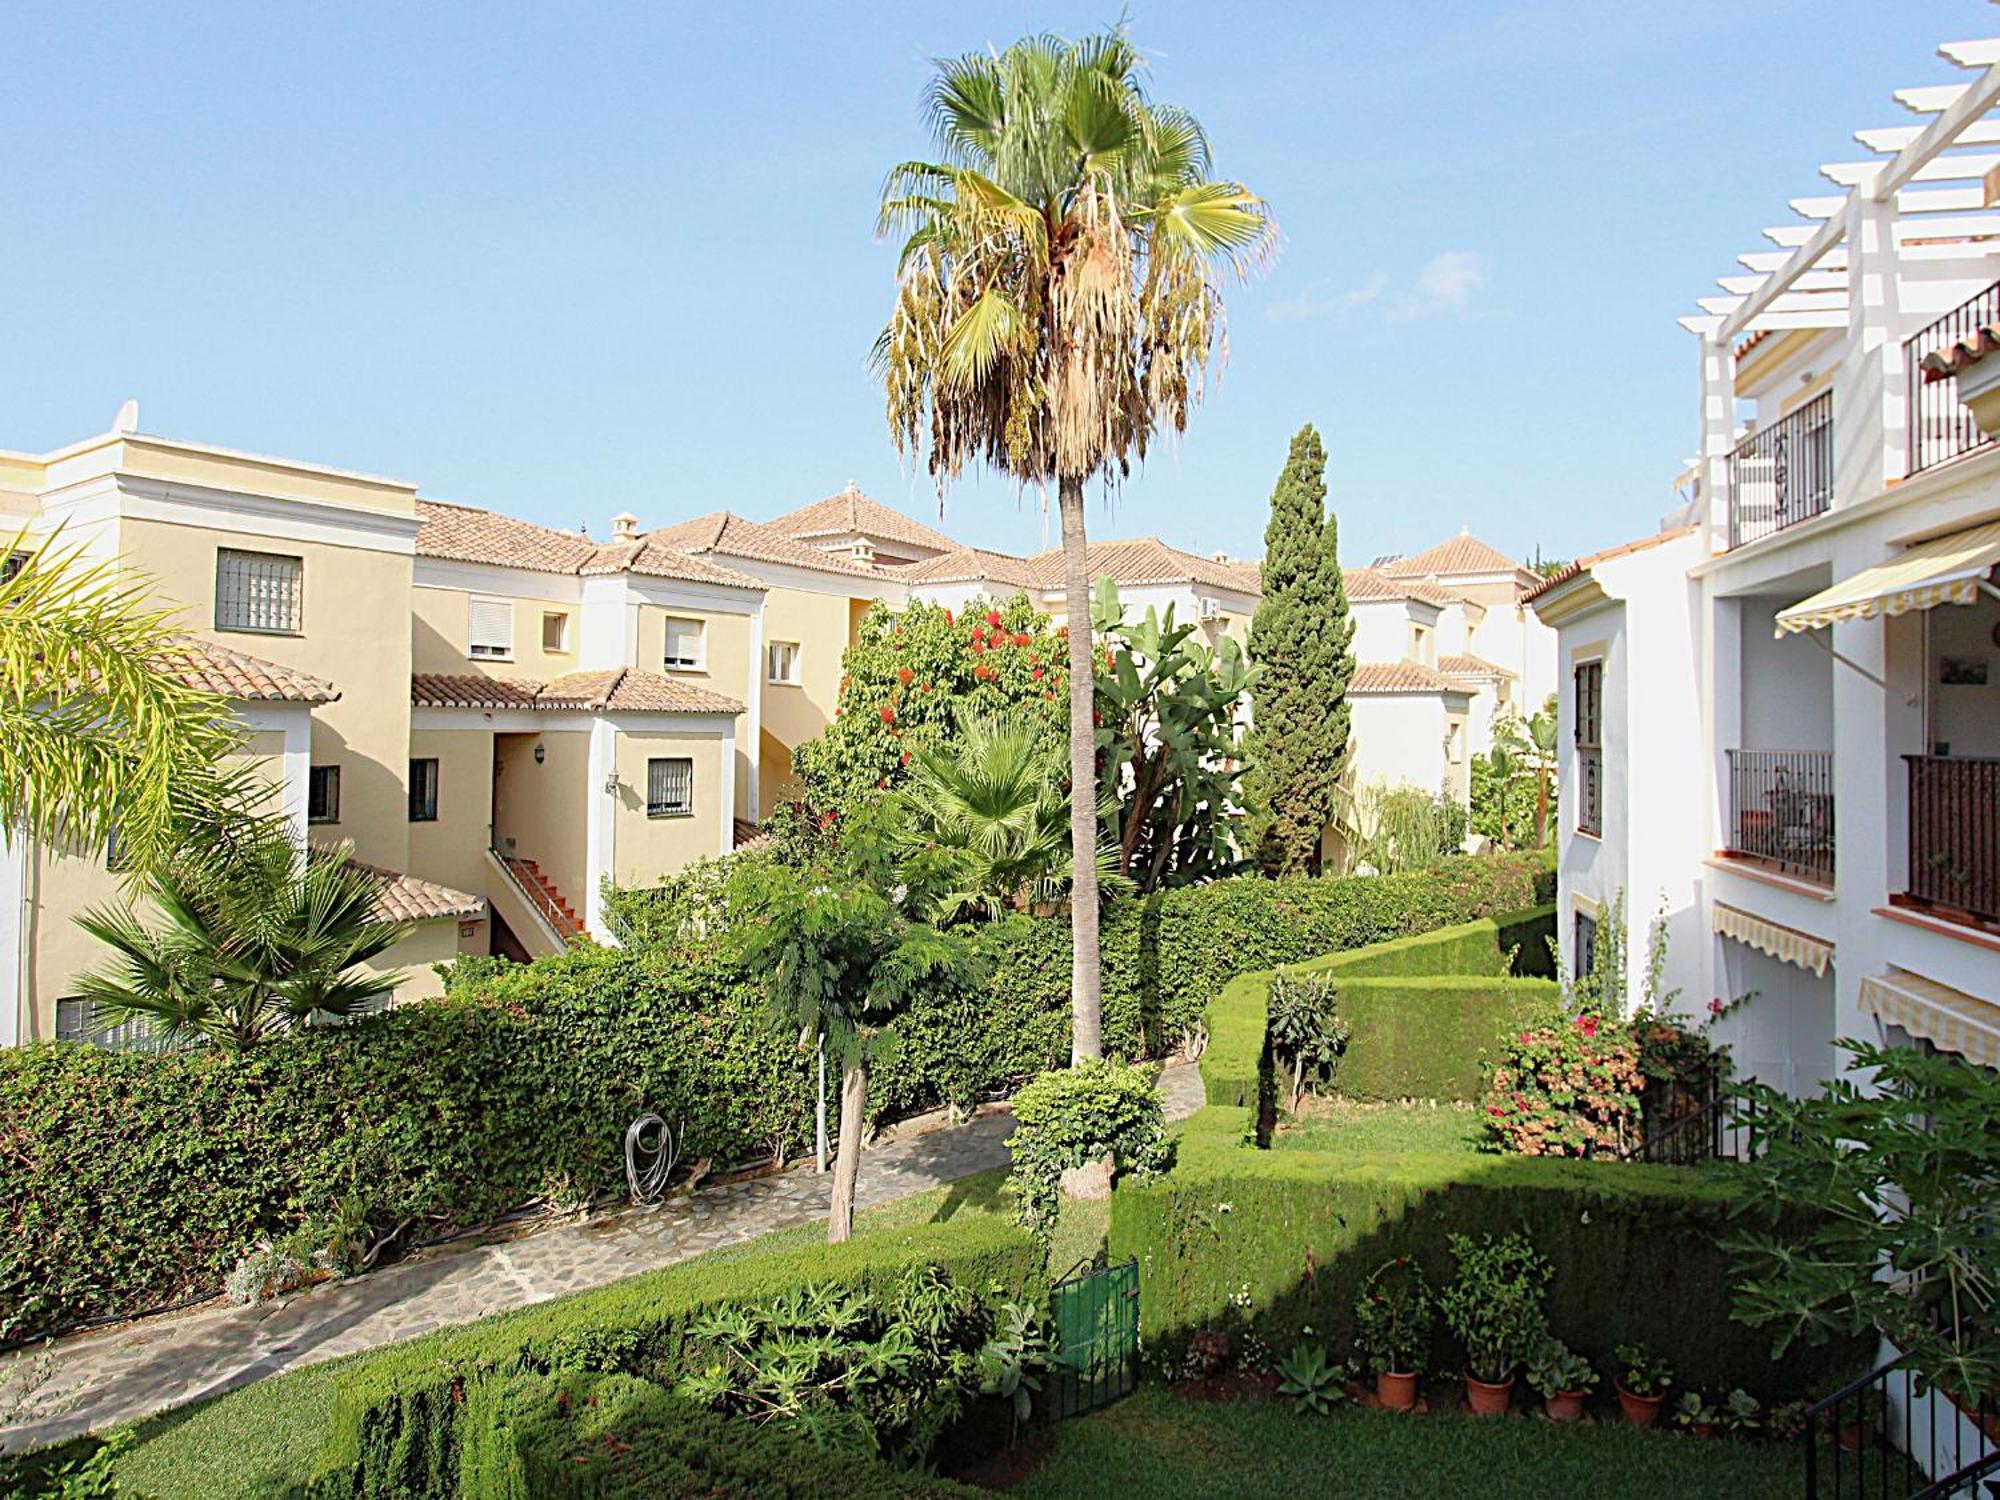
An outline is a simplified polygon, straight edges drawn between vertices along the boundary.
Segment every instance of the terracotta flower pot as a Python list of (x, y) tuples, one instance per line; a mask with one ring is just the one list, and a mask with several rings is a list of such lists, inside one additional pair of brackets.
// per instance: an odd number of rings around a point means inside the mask
[(1418, 1374), (1412, 1373), (1379, 1372), (1376, 1377), (1376, 1395), (1383, 1410), (1406, 1412), (1414, 1410), (1418, 1397)]
[(1862, 1451), (1874, 1445), (1875, 1425), (1871, 1419), (1842, 1423), (1835, 1430), (1835, 1442), (1841, 1449), (1852, 1452)]
[(1656, 1426), (1665, 1395), (1641, 1396), (1628, 1391), (1621, 1383), (1614, 1382), (1621, 1411), (1626, 1421), (1637, 1427), (1648, 1428)]
[(1583, 1414), (1586, 1392), (1576, 1391), (1549, 1394), (1545, 1399), (1547, 1416), (1551, 1421), (1559, 1423), (1573, 1423), (1579, 1421)]
[(1469, 1408), (1474, 1416), (1503, 1416), (1509, 1410), (1514, 1379), (1511, 1373), (1503, 1383), (1491, 1383), (1482, 1381), (1473, 1376), (1468, 1367), (1464, 1373)]

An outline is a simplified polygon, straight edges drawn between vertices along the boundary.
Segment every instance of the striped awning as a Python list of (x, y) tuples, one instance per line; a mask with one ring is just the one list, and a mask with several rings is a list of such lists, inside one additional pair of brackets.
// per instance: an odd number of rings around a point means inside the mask
[(1722, 903), (1716, 902), (1713, 908), (1713, 928), (1716, 933), (1823, 977), (1834, 957), (1833, 944)]
[(1897, 560), (1866, 569), (1780, 612), (1776, 617), (1777, 635), (1821, 628), (1837, 622), (1901, 614), (1946, 603), (1969, 604), (1976, 600), (1981, 583), (2000, 560), (2000, 522), (1993, 522), (1912, 546)]
[(2000, 1067), (2000, 1006), (1912, 973), (1892, 969), (1881, 975), (1866, 977), (1861, 984), (1860, 1007), (1947, 1051), (1987, 1068)]

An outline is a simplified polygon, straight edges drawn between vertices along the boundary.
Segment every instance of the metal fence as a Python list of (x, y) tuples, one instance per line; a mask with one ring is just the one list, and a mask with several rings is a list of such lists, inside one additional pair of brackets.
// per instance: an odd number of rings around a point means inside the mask
[(1887, 1363), (1807, 1408), (1802, 1434), (1806, 1500), (1966, 1500), (1989, 1493), (1982, 1480), (2000, 1470), (2000, 1447), (1992, 1435), (2000, 1426), (1991, 1401), (1967, 1409), (1936, 1388), (1925, 1389), (1908, 1362), (1900, 1359)]
[(1728, 750), (1729, 790), (1727, 844), (1729, 852), (1761, 859), (1786, 872), (1825, 884), (1833, 882), (1835, 857), (1833, 755), (1829, 750)]
[(1052, 1290), (1052, 1309), (1059, 1349), (1059, 1364), (1049, 1383), (1049, 1411), (1056, 1420), (1092, 1411), (1128, 1395), (1136, 1388), (1139, 1374), (1140, 1277), (1135, 1258), (1119, 1265), (1083, 1271), (1058, 1282)]
[(1982, 921), (2000, 921), (2000, 758), (1905, 755), (1909, 784), (1909, 895), (1928, 903), (1961, 911)]
[(1921, 364), (1924, 356), (1947, 348), (1961, 338), (1975, 338), (1981, 329), (2000, 320), (2000, 283), (1995, 283), (1910, 337), (1904, 344), (1910, 435), (1908, 472), (1913, 474), (1984, 447), (1993, 441), (1959, 399), (1955, 378), (1928, 380)]
[(1825, 512), (1832, 504), (1834, 481), (1833, 406), (1829, 391), (1740, 442), (1729, 459), (1730, 506), (1730, 547), (1737, 547)]

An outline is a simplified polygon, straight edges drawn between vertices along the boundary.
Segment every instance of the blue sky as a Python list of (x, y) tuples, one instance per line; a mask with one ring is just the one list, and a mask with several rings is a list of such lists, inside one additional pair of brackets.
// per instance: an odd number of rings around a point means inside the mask
[[(764, 518), (857, 481), (875, 497), (936, 518), (929, 481), (900, 467), (863, 360), (888, 304), (893, 251), (872, 238), (873, 204), (887, 165), (926, 150), (916, 102), (932, 57), (1115, 19), (1115, 8), (1034, 3), (783, 6), (16, 4), (7, 7), (8, 87), (0, 96), (0, 172), (15, 207), (0, 238), (0, 447), (46, 449), (106, 427), (121, 398), (140, 397), (145, 430), (393, 474), (433, 494), (600, 534), (628, 506), (649, 526), (723, 507)], [(1134, 38), (1154, 57), (1153, 91), (1200, 114), (1221, 168), (1273, 202), (1286, 245), (1272, 274), (1231, 294), (1230, 365), (1193, 427), (1090, 515), (1093, 530), (1255, 555), (1288, 436), (1305, 420), (1322, 430), (1347, 561), (1418, 548), (1466, 525), (1516, 554), (1569, 555), (1651, 530), (1695, 434), (1694, 349), (1675, 322), (1800, 194), (1827, 191), (1816, 165), (1860, 156), (1853, 129), (1907, 121), (1891, 90), (1954, 77), (1935, 43), (1994, 31), (1985, 0), (1623, 0), (1375, 0), (1299, 5), (1132, 2)], [(1015, 551), (1042, 545), (1039, 507), (990, 475), (957, 486), (943, 524), (964, 540)]]

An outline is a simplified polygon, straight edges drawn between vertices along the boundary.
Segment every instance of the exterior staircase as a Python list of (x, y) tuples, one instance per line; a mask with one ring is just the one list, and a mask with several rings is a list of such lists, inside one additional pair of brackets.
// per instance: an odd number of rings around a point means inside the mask
[(590, 941), (583, 922), (557, 886), (542, 872), (535, 860), (511, 856), (502, 856), (503, 863), (525, 896), (565, 943), (572, 944)]

